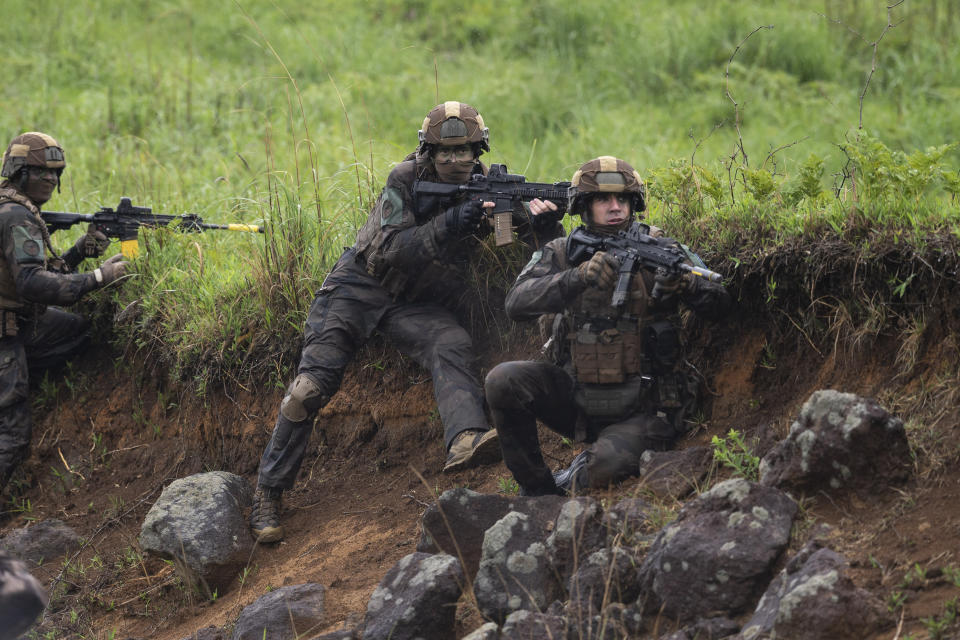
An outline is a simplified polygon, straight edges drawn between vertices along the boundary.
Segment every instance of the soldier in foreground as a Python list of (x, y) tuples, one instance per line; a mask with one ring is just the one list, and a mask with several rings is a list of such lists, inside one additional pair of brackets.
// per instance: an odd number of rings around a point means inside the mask
[[(610, 252), (596, 251), (586, 260), (574, 233), (551, 241), (528, 263), (507, 296), (506, 313), (514, 320), (536, 319), (544, 314), (554, 314), (548, 361), (517, 361), (502, 363), (489, 372), (485, 382), (486, 396), (507, 465), (525, 496), (549, 495), (586, 487), (599, 487), (637, 473), (642, 451), (667, 449), (684, 431), (684, 415), (694, 399), (695, 386), (684, 369), (679, 311), (681, 303), (706, 317), (719, 318), (730, 304), (725, 288), (681, 269), (672, 273), (642, 268), (624, 273), (621, 261)], [(579, 232), (602, 243), (604, 237), (621, 239), (632, 233), (645, 246), (653, 245), (679, 252), (685, 264), (700, 260), (658, 230), (634, 219), (645, 207), (645, 190), (639, 174), (625, 161), (604, 155), (585, 164), (572, 176), (570, 215), (580, 215), (585, 226)], [(543, 460), (537, 434), (537, 419), (561, 435), (591, 444), (567, 470), (554, 476)], [(615, 304), (614, 285), (623, 282), (623, 304)], [(531, 202), (531, 211), (551, 208), (553, 203)]]
[(90, 227), (63, 256), (58, 256), (51, 245), (48, 231), (40, 216), (40, 207), (50, 200), (66, 165), (63, 150), (55, 139), (43, 133), (29, 132), (13, 138), (4, 153), (0, 170), (0, 243), (4, 255), (0, 263), (0, 491), (5, 487), (14, 471), (28, 453), (32, 432), (32, 423), (28, 398), (28, 378), (44, 370), (55, 369), (78, 352), (87, 340), (88, 322), (80, 316), (49, 305), (70, 305), (90, 291), (107, 286), (125, 274), (127, 264), (118, 253), (92, 272), (75, 273), (74, 269), (84, 258), (101, 256), (110, 242), (105, 236)]
[(415, 195), (416, 181), (465, 185), (475, 173), (486, 175), (487, 169), (478, 159), (489, 147), (489, 132), (476, 109), (461, 102), (446, 102), (435, 107), (422, 122), (418, 149), (393, 169), (353, 247), (347, 249), (328, 275), (312, 303), (306, 323), (298, 373), (282, 401), (273, 434), (262, 456), (250, 522), (253, 535), (261, 542), (277, 542), (284, 537), (279, 518), (282, 492), (292, 487), (302, 461), (315, 418), (340, 387), (344, 370), (356, 352), (376, 329), (402, 352), (430, 371), (448, 453), (443, 471), (448, 472), (499, 460), (499, 445), (487, 422), (481, 385), (473, 371), (474, 356), (471, 338), (453, 313), (464, 290), (469, 261), (479, 247), (478, 237), (489, 231), (483, 213), (495, 203), (468, 199), (445, 209), (441, 199)]

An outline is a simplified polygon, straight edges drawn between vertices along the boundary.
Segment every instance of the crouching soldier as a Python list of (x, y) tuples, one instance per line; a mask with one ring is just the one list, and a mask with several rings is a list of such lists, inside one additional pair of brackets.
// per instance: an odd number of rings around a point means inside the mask
[[(622, 303), (613, 302), (615, 284), (627, 285), (618, 272), (621, 261), (609, 251), (583, 252), (574, 233), (550, 242), (530, 260), (507, 295), (506, 312), (513, 320), (527, 320), (554, 313), (548, 361), (517, 361), (501, 363), (488, 373), (485, 383), (486, 396), (501, 445), (504, 460), (525, 495), (548, 495), (578, 488), (603, 486), (638, 472), (640, 456), (646, 449), (665, 450), (684, 432), (684, 415), (694, 400), (696, 386), (684, 369), (679, 312), (682, 304), (707, 317), (720, 317), (730, 304), (725, 288), (691, 273), (639, 268), (629, 277), (629, 288), (621, 291)], [(684, 252), (685, 264), (699, 263), (699, 259), (655, 228), (637, 221), (634, 216), (645, 209), (645, 189), (639, 174), (625, 161), (604, 155), (585, 164), (572, 177), (570, 212), (583, 220), (579, 233), (595, 239), (635, 236), (649, 244)], [(567, 470), (554, 476), (543, 460), (537, 434), (537, 419), (563, 436), (593, 444)], [(551, 202), (532, 201), (532, 212), (552, 208)]]
[(63, 256), (58, 256), (51, 245), (49, 233), (40, 215), (40, 207), (52, 197), (65, 167), (64, 153), (57, 141), (45, 133), (29, 132), (13, 138), (3, 156), (0, 187), (0, 248), (3, 254), (0, 264), (0, 491), (4, 488), (16, 468), (27, 455), (32, 433), (32, 425), (28, 395), (28, 376), (58, 367), (79, 351), (87, 340), (88, 321), (80, 316), (49, 305), (70, 305), (90, 291), (106, 286), (124, 275), (128, 265), (118, 253), (93, 271), (75, 274), (74, 269), (84, 258), (101, 256), (110, 240), (91, 226)]

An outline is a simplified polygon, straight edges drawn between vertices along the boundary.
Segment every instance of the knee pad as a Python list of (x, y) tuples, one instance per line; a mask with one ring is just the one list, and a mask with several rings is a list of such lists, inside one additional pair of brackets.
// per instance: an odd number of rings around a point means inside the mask
[(286, 418), (294, 422), (302, 422), (312, 415), (328, 402), (329, 398), (323, 394), (321, 389), (312, 378), (304, 374), (299, 374), (290, 386), (281, 404), (280, 413)]

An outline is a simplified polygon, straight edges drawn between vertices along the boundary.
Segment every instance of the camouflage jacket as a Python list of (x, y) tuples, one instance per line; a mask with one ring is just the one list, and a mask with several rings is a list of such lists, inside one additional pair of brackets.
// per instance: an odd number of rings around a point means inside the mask
[(39, 305), (68, 305), (76, 302), (86, 293), (96, 288), (96, 280), (93, 273), (68, 273), (80, 261), (77, 252), (72, 249), (59, 258), (55, 254), (51, 260), (47, 260), (47, 251), (53, 253), (49, 243), (49, 237), (39, 218), (39, 210), (28, 201), (24, 202), (22, 196), (17, 198), (6, 189), (0, 189), (0, 249), (3, 253), (3, 258), (0, 262), (0, 309), (15, 310), (22, 313), (33, 303)]
[[(369, 274), (378, 279), (394, 297), (410, 300), (433, 297), (440, 291), (449, 291), (465, 279), (466, 270), (479, 241), (474, 237), (459, 238), (449, 234), (442, 214), (449, 203), (417, 201), (414, 194), (414, 183), (419, 180), (438, 182), (439, 178), (429, 157), (411, 154), (390, 172), (385, 186), (358, 235), (354, 247), (361, 262)], [(477, 163), (473, 172), (487, 172), (484, 165)]]
[[(555, 363), (565, 367), (571, 364), (571, 343), (603, 342), (613, 334), (626, 336), (628, 357), (635, 357), (628, 352), (635, 348), (637, 358), (645, 357), (651, 349), (651, 328), (658, 333), (671, 325), (679, 332), (681, 304), (709, 319), (723, 316), (730, 304), (729, 295), (722, 286), (699, 278), (693, 278), (680, 294), (657, 300), (651, 297), (655, 273), (646, 269), (638, 270), (631, 280), (630, 293), (626, 303), (619, 309), (611, 305), (612, 291), (593, 288), (583, 283), (574, 264), (567, 261), (567, 238), (557, 238), (546, 244), (542, 250), (536, 251), (505, 298), (507, 315), (514, 320), (538, 319), (547, 314), (556, 314), (551, 319), (552, 358)], [(635, 221), (647, 233), (661, 237), (663, 233)], [(634, 372), (625, 364), (627, 375), (638, 373), (640, 364)], [(605, 382), (601, 379), (588, 382)]]

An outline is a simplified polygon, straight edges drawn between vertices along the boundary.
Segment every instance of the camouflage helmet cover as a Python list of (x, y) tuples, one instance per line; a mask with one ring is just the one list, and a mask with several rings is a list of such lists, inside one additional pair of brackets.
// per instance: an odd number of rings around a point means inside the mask
[(63, 149), (53, 137), (41, 132), (26, 132), (12, 139), (4, 153), (0, 170), (0, 177), (9, 178), (13, 176), (24, 166), (35, 166), (59, 170), (58, 175), (66, 165)]
[(582, 216), (585, 211), (586, 194), (599, 193), (628, 193), (632, 195), (632, 207), (635, 212), (645, 211), (645, 187), (639, 173), (627, 162), (611, 156), (602, 156), (587, 162), (576, 171), (571, 180), (571, 185), (568, 191), (571, 214)]
[(425, 118), (419, 133), (419, 139), (421, 148), (425, 145), (439, 145), (454, 146), (478, 143), (483, 150), (489, 151), (489, 130), (484, 124), (483, 118), (475, 108), (465, 103), (454, 101), (448, 101), (433, 108)]

